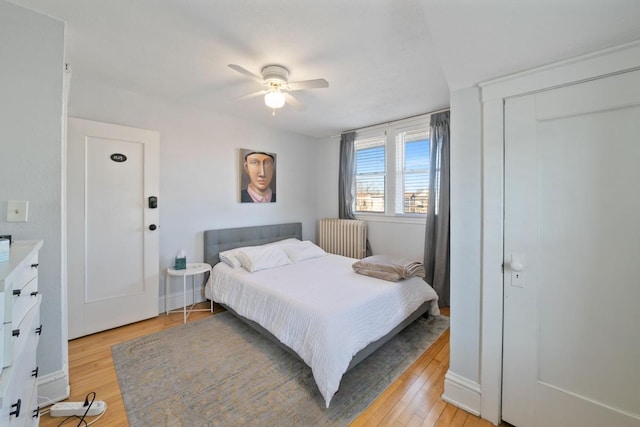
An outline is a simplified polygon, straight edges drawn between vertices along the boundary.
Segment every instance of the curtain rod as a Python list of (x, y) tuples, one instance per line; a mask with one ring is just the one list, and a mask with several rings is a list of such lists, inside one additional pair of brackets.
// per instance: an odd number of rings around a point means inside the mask
[(338, 137), (345, 133), (356, 131), (361, 131), (366, 129), (399, 121), (406, 120), (417, 117), (430, 114), (435, 114), (451, 110), (449, 107), (429, 112), (423, 113), (418, 114), (394, 120), (383, 122), (377, 124), (369, 125), (365, 127), (354, 129), (343, 131), (339, 134), (331, 137)]

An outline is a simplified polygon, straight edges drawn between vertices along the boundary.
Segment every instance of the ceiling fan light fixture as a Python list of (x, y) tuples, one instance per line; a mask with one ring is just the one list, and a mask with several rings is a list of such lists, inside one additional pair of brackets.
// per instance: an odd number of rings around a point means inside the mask
[(284, 95), (279, 88), (276, 88), (271, 90), (265, 95), (264, 99), (265, 105), (273, 109), (278, 109), (283, 107), (285, 103), (285, 99)]
[(274, 117), (277, 109), (284, 107), (285, 103), (298, 111), (303, 111), (307, 108), (297, 100), (290, 92), (308, 89), (325, 88), (329, 87), (329, 83), (324, 79), (317, 79), (289, 82), (289, 70), (281, 65), (273, 64), (263, 67), (259, 76), (244, 68), (235, 64), (228, 64), (229, 68), (263, 85), (265, 89), (247, 94), (235, 99), (246, 99), (264, 95), (264, 104), (271, 109)]

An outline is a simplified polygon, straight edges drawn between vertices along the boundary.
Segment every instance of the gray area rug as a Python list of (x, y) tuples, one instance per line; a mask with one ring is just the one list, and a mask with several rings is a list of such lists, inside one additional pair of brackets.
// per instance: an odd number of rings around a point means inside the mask
[(310, 368), (252, 329), (229, 312), (224, 312), (211, 317), (120, 344), (112, 347), (113, 358), (130, 426), (346, 426), (363, 411), (449, 327), (449, 318), (442, 316), (420, 318), (346, 374), (343, 378), (338, 392), (327, 409), (314, 381)]

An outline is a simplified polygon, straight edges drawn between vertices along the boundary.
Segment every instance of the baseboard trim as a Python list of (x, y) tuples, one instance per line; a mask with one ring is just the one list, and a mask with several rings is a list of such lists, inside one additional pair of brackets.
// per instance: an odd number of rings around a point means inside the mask
[(61, 370), (38, 378), (38, 404), (40, 407), (44, 407), (56, 402), (57, 402), (67, 399), (70, 395), (70, 388), (68, 375), (65, 371)]
[(456, 406), (476, 416), (480, 416), (481, 400), (481, 389), (479, 384), (452, 372), (448, 371), (445, 376), (443, 400)]

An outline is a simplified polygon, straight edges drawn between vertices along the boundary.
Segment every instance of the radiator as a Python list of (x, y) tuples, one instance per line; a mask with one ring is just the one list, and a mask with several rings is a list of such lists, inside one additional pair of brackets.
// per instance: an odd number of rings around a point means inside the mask
[(326, 218), (320, 220), (319, 231), (319, 246), (327, 252), (354, 258), (361, 259), (366, 256), (367, 226), (365, 221), (359, 220), (353, 220)]

